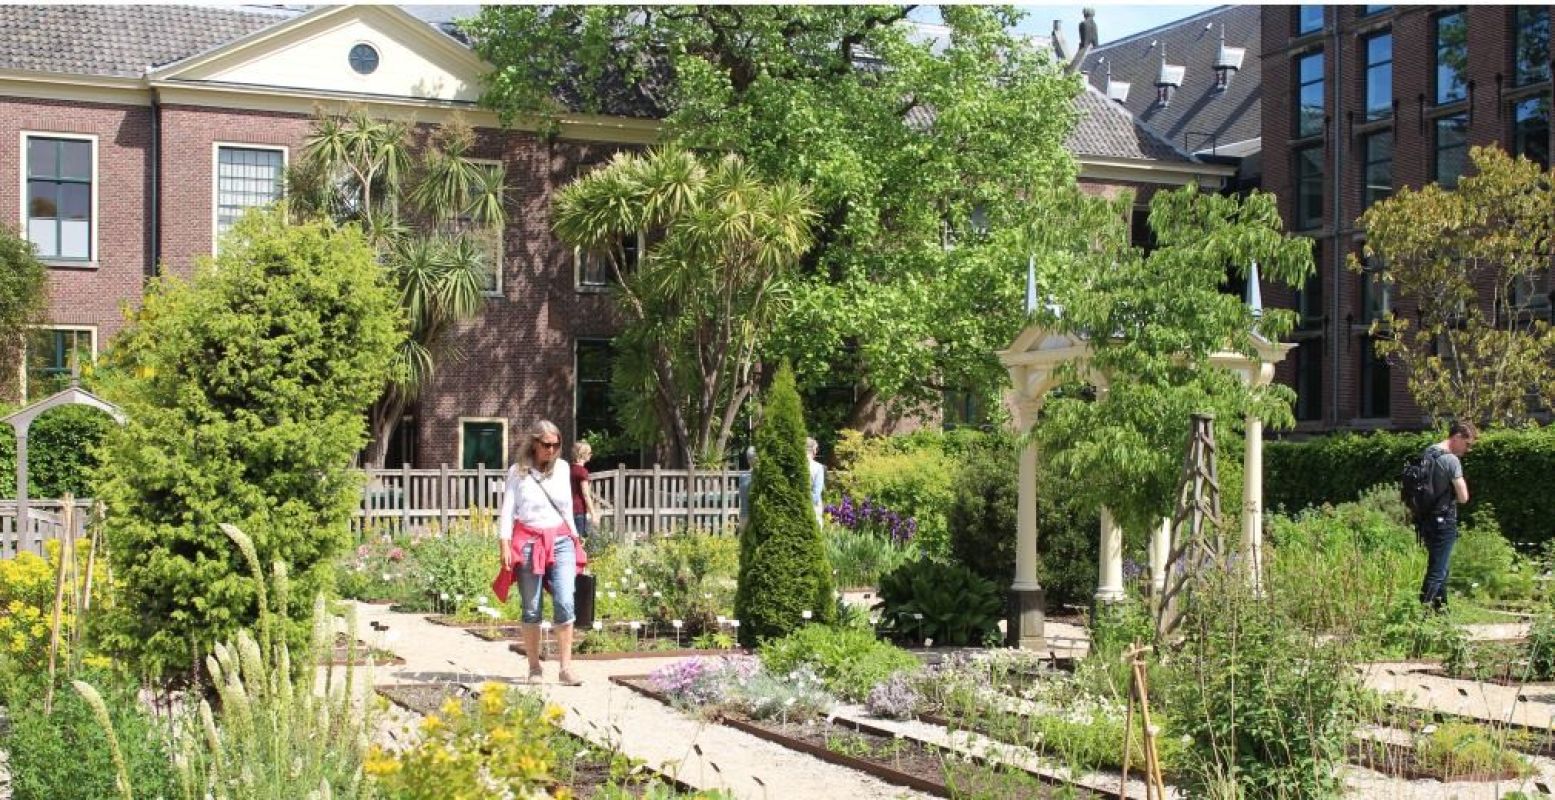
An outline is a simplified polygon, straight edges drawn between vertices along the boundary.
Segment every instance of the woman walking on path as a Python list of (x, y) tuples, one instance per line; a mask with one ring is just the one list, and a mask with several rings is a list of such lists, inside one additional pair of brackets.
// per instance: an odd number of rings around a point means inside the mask
[(591, 533), (591, 518), (594, 514), (588, 485), (589, 475), (586, 465), (592, 455), (592, 447), (587, 441), (579, 441), (574, 444), (573, 451), (574, 458), (570, 468), (570, 480), (573, 509), (574, 528), (583, 540), (588, 541)]
[(559, 430), (553, 423), (543, 420), (535, 424), (516, 461), (508, 470), (501, 509), (499, 533), (503, 540), (502, 555), (504, 569), (515, 570), (522, 603), (523, 638), (531, 683), (542, 678), (540, 625), (542, 579), (552, 593), (553, 620), (560, 663), (559, 683), (570, 687), (582, 684), (571, 672), (574, 608), (574, 582), (587, 560), (573, 517), (569, 467), (559, 456), (561, 439)]

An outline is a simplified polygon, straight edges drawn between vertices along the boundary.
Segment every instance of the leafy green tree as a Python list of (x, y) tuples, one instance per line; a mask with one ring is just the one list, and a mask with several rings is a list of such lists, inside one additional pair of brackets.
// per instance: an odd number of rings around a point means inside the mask
[[(354, 227), (338, 228), (328, 221), (288, 225), (278, 212), (248, 214), (224, 240), (218, 257), (199, 266), (193, 280), (160, 279), (104, 359), (103, 393), (125, 410), (129, 424), (109, 430), (96, 484), (107, 507), (105, 527), (118, 591), (109, 644), (155, 675), (173, 676), (196, 668), (205, 650), (259, 619), (259, 592), (243, 557), (217, 526), (228, 522), (251, 534), (260, 564), (287, 563), (294, 597), (312, 597), (327, 586), (333, 557), (343, 546), (361, 486), (350, 461), (365, 441), (365, 412), (393, 368), (403, 333), (395, 294), (366, 239)], [(293, 643), (304, 643), (309, 622), (304, 616), (290, 630)]]
[(810, 503), (808, 461), (805, 446), (806, 432), (792, 369), (785, 363), (778, 368), (767, 396), (756, 438), (757, 459), (750, 490), (751, 520), (741, 533), (739, 575), (735, 606), (740, 642), (750, 648), (764, 640), (785, 636), (805, 623), (803, 612), (809, 610), (815, 622), (834, 621), (836, 609), (831, 571), (816, 514)]
[[(618, 351), (629, 350), (616, 382), (633, 390), (617, 394), (628, 399), (628, 416), (651, 443), (667, 434), (674, 462), (722, 464), (737, 419), (757, 381), (757, 354), (776, 321), (789, 309), (789, 276), (812, 242), (813, 213), (806, 190), (787, 181), (768, 185), (744, 160), (732, 155), (709, 163), (684, 150), (658, 150), (643, 156), (619, 153), (611, 163), (565, 187), (555, 198), (555, 228), (562, 241), (605, 256), (617, 281), (616, 295), (628, 325), (615, 341)], [(647, 246), (629, 273), (620, 241), (641, 235)]]
[[(1266, 310), (1257, 318), (1240, 297), (1222, 290), (1229, 269), (1243, 278), (1254, 262), (1268, 281), (1297, 286), (1314, 269), (1309, 240), (1283, 235), (1274, 196), (1256, 192), (1245, 198), (1204, 193), (1193, 186), (1153, 196), (1149, 220), (1157, 245), (1148, 253), (1129, 244), (1126, 210), (1133, 200), (1125, 195), (1111, 202), (1071, 194), (1065, 214), (1088, 223), (1075, 230), (1056, 230), (1036, 222), (1057, 256), (1044, 263), (1042, 281), (1057, 302), (1037, 311), (1035, 318), (1057, 331), (1085, 336), (1092, 344), (1091, 372), (1105, 376), (1104, 387), (1071, 365), (1034, 430), (1047, 468), (1074, 479), (1078, 507), (1109, 507), (1126, 531), (1150, 530), (1173, 506), (1191, 412), (1211, 411), (1221, 420), (1216, 435), (1236, 434), (1236, 425), (1249, 412), (1274, 427), (1292, 424), (1292, 390), (1279, 384), (1252, 391), (1230, 370), (1210, 363), (1210, 355), (1224, 349), (1255, 356), (1255, 335), (1274, 341), (1295, 322), (1291, 311)], [(1219, 452), (1224, 498), (1237, 502), (1225, 470), (1239, 458), (1238, 448), (1222, 443)]]
[(456, 117), (423, 141), (417, 139), (408, 123), (377, 120), (358, 109), (345, 116), (321, 116), (314, 121), (299, 164), (288, 176), (291, 207), (299, 219), (317, 216), (360, 224), (397, 291), (402, 312), (409, 321), (409, 335), (400, 346), (400, 367), (386, 383), (370, 411), (370, 443), (362, 461), (369, 467), (383, 467), (390, 439), (401, 418), (442, 361), (462, 355), (449, 334), (454, 327), (478, 314), (493, 280), (504, 220), (504, 167), (476, 162), (470, 155), (475, 142), (473, 129)]
[[(11, 396), (13, 388), (19, 387), (17, 369), (21, 359), (16, 355), (23, 342), (28, 326), (36, 322), (43, 311), (47, 297), (46, 269), (36, 257), (33, 245), (7, 225), (0, 225), (0, 388), (0, 397)], [(15, 397), (21, 400), (21, 391), (16, 391)]]
[(971, 389), (992, 397), (1005, 379), (992, 351), (1007, 345), (1023, 323), (1019, 300), (1026, 253), (995, 233), (1015, 225), (1039, 187), (1071, 184), (1076, 170), (1062, 143), (1076, 116), (1071, 100), (1081, 86), (1043, 50), (1008, 32), (1021, 15), (1010, 7), (947, 6), (940, 9), (946, 33), (936, 40), (904, 22), (914, 6), (620, 6), (487, 6), (467, 26), (482, 56), (494, 64), (483, 101), (507, 118), (555, 119), (560, 96), (586, 111), (610, 110), (629, 86), (663, 113), (666, 141), (695, 150), (738, 153), (761, 175), (810, 187), (820, 218), (818, 241), (801, 264), (791, 312), (783, 317), (768, 344), (768, 355), (790, 357), (806, 388), (855, 386), (851, 428), (882, 400), (901, 411), (940, 403), (944, 389)]
[(1415, 321), (1391, 309), (1372, 324), (1378, 354), (1405, 368), (1410, 392), (1422, 409), (1435, 418), (1461, 418), (1481, 423), (1519, 424), (1529, 419), (1531, 395), (1545, 408), (1555, 406), (1555, 328), (1533, 311), (1536, 304), (1548, 307), (1550, 264), (1555, 252), (1555, 176), (1524, 158), (1513, 159), (1498, 149), (1477, 147), (1469, 152), (1475, 174), (1460, 179), (1455, 190), (1445, 190), (1433, 183), (1417, 190), (1407, 188), (1369, 208), (1359, 220), (1366, 234), (1365, 261), (1350, 255), (1350, 268), (1395, 285), (1402, 300), (1419, 312)]

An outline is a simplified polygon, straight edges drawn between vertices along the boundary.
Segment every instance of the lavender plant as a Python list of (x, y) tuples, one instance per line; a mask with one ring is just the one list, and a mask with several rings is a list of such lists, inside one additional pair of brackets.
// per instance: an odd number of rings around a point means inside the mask
[(914, 718), (923, 699), (914, 685), (913, 679), (906, 672), (897, 672), (871, 689), (865, 703), (867, 710), (874, 716), (898, 720)]

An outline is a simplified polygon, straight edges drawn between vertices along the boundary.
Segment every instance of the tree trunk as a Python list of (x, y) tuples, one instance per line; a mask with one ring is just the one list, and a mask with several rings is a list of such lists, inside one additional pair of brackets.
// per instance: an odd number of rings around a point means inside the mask
[(403, 415), (406, 402), (400, 398), (399, 393), (389, 389), (374, 403), (369, 412), (369, 428), (370, 440), (363, 452), (362, 465), (364, 469), (384, 469), (389, 443)]

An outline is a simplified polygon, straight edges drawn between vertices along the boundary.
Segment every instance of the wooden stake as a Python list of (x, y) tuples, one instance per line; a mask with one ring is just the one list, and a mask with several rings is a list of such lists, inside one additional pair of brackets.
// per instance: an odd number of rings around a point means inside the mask
[(45, 715), (51, 714), (55, 683), (62, 613), (67, 565), (72, 564), (74, 560), (73, 513), (73, 497), (67, 494), (64, 500), (63, 523), (60, 550), (60, 561), (56, 576), (56, 589), (53, 607), (50, 644), (48, 678), (45, 700)]

